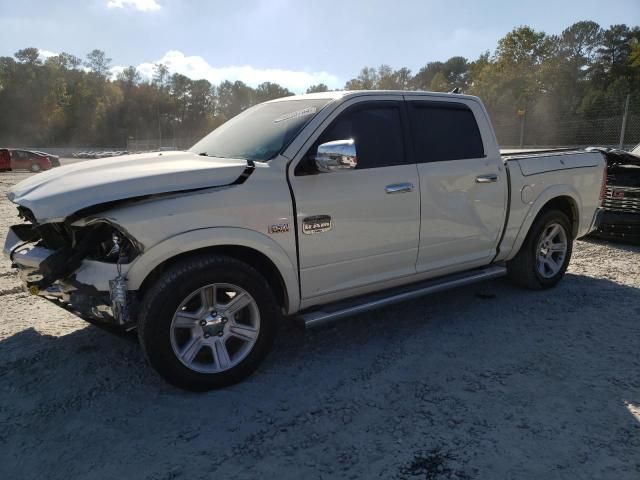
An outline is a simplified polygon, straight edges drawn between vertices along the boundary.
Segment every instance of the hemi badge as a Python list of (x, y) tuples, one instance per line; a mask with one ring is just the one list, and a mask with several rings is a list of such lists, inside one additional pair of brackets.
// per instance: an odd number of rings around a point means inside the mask
[(279, 233), (284, 233), (289, 232), (289, 224), (287, 223), (282, 223), (280, 224), (274, 224), (269, 226), (268, 229), (268, 233), (272, 234)]
[(325, 232), (331, 230), (332, 226), (332, 221), (330, 216), (326, 215), (317, 215), (319, 216), (307, 217), (303, 219), (302, 229), (303, 233), (308, 235)]

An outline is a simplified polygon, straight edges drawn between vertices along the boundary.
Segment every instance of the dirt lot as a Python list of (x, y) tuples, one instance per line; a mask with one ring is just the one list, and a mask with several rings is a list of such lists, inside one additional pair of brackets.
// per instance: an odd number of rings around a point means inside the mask
[[(0, 479), (46, 479), (303, 478), (546, 479), (639, 479), (640, 470), (640, 248), (587, 241), (578, 243), (568, 275), (558, 288), (545, 292), (522, 291), (500, 280), (437, 295), (350, 319), (330, 328), (306, 334), (286, 324), (266, 364), (248, 381), (227, 390), (192, 395), (167, 386), (145, 364), (133, 335), (114, 335), (84, 322), (38, 298), (22, 293), (6, 259), (0, 260)], [(3, 193), (26, 174), (0, 174), (0, 236), (3, 240), (8, 226), (16, 221), (15, 210)]]

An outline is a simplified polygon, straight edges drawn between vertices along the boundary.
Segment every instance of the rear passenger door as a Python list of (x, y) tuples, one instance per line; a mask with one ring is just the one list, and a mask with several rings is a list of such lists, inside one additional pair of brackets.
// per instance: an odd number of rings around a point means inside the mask
[(411, 128), (411, 137), (420, 180), (421, 202), (421, 218), (420, 243), (417, 267), (418, 272), (448, 273), (487, 264), (494, 257), (504, 223), (507, 197), (507, 179), (494, 136), (484, 110), (478, 102), (464, 98), (453, 100), (448, 97), (406, 96)]

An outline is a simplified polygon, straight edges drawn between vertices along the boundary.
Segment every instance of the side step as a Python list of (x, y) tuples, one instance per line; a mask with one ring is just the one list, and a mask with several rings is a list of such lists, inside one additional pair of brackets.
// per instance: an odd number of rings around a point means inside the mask
[(344, 317), (350, 316), (392, 304), (458, 287), (464, 286), (481, 281), (500, 277), (506, 275), (507, 269), (503, 266), (492, 265), (487, 267), (450, 275), (413, 284), (346, 300), (323, 306), (318, 310), (313, 310), (302, 313), (298, 317), (306, 329), (318, 327)]

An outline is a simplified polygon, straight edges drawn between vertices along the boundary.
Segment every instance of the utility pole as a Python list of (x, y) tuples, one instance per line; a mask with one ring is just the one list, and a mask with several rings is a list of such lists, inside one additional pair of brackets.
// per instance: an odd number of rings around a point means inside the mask
[(162, 132), (161, 123), (160, 104), (160, 100), (158, 100), (157, 110), (158, 114), (158, 141), (159, 145), (157, 149), (162, 150)]
[(523, 149), (524, 143), (525, 124), (526, 114), (526, 110), (524, 109), (519, 109), (516, 114), (521, 118), (520, 129), (520, 134), (519, 147)]
[(619, 148), (621, 151), (624, 147), (624, 140), (627, 122), (628, 114), (630, 99), (630, 94), (627, 94), (625, 102), (624, 110), (623, 114), (621, 130), (620, 135)]

